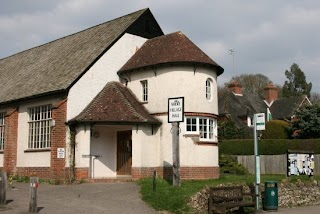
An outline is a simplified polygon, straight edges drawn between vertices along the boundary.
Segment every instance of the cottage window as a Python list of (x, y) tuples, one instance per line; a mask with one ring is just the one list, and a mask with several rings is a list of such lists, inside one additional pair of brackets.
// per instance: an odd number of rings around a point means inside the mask
[(147, 80), (143, 80), (145, 81), (141, 81), (142, 91), (142, 100), (143, 102), (147, 102), (148, 100), (148, 84)]
[(5, 134), (5, 113), (0, 113), (0, 150), (4, 150)]
[(217, 132), (216, 119), (212, 118), (204, 117), (187, 117), (186, 120), (186, 134), (195, 134), (199, 135), (200, 140), (205, 141), (217, 141), (217, 137), (216, 134)]
[(28, 147), (29, 149), (50, 148), (51, 144), (51, 133), (52, 109), (51, 105), (45, 105), (41, 106), (35, 107), (28, 109), (29, 117), (29, 128)]
[(212, 80), (211, 79), (207, 79), (206, 82), (206, 98), (207, 100), (211, 100), (212, 96)]

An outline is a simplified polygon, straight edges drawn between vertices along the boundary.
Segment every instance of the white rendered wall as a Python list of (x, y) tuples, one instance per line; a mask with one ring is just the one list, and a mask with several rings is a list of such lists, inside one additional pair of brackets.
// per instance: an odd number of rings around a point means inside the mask
[(114, 130), (104, 127), (100, 126), (94, 128), (94, 133), (99, 133), (95, 135), (97, 136), (91, 138), (91, 154), (101, 156), (101, 157), (94, 158), (92, 162), (93, 170), (92, 168), (93, 176), (94, 178), (105, 177), (115, 177), (116, 175), (116, 164), (117, 146), (116, 142), (117, 138), (117, 134)]
[(152, 129), (151, 125), (139, 125), (138, 130), (134, 126), (132, 133), (132, 140), (133, 144), (132, 149), (132, 167), (156, 167), (161, 165), (160, 156), (160, 129), (154, 127), (153, 134), (152, 133)]
[(77, 116), (92, 100), (103, 88), (108, 82), (113, 81), (119, 81), (119, 76), (118, 78), (117, 72), (129, 59), (136, 51), (147, 39), (141, 37), (129, 34), (124, 34), (90, 69), (89, 69), (69, 91), (67, 109), (67, 121)]
[[(131, 75), (131, 81), (128, 82), (128, 86), (136, 95), (140, 101), (142, 96), (141, 83), (142, 80), (148, 80), (148, 103), (144, 104), (147, 109), (152, 113), (158, 113), (167, 112), (167, 108), (168, 98), (173, 97), (185, 97), (185, 112), (196, 112), (218, 114), (217, 89), (217, 81), (216, 72), (210, 68), (197, 67), (195, 73), (193, 66), (171, 66), (158, 68), (156, 69), (156, 76), (153, 70), (149, 69), (150, 70), (134, 71)], [(210, 101), (206, 99), (206, 81), (209, 77), (212, 81), (212, 98)]]
[[(185, 129), (185, 122), (182, 123), (180, 123), (181, 133), (179, 136), (180, 152), (180, 166), (184, 166), (195, 167), (199, 166), (203, 167), (218, 166), (218, 146), (212, 145), (202, 145), (196, 144), (200, 140), (195, 139), (195, 141), (190, 137), (184, 137)], [(167, 116), (158, 117), (163, 123), (161, 127), (161, 141), (160, 158), (162, 162), (161, 166), (172, 166), (172, 135), (170, 131), (172, 126), (172, 125), (167, 122)]]
[(49, 99), (51, 100), (46, 100), (34, 102), (24, 102), (26, 103), (20, 105), (19, 107), (18, 118), (18, 122), (17, 157), (17, 167), (50, 167), (51, 153), (50, 151), (32, 152), (25, 152), (25, 150), (28, 150), (28, 135), (29, 125), (28, 123), (29, 119), (28, 108), (33, 107), (44, 105), (57, 103), (58, 99)]
[(90, 153), (90, 134), (91, 136), (90, 126), (86, 125), (83, 125), (76, 128), (76, 132), (75, 141), (76, 145), (75, 152), (75, 162), (76, 168), (81, 167), (89, 167), (90, 159), (91, 158), (85, 157), (82, 156), (85, 155), (89, 155)]
[[(168, 110), (168, 98), (173, 97), (184, 97), (185, 105), (185, 112), (218, 114), (217, 83), (217, 79), (216, 72), (210, 68), (204, 68), (198, 67), (195, 72), (193, 66), (171, 66), (167, 67), (157, 68), (156, 73), (152, 70), (148, 70), (136, 71), (131, 74), (131, 81), (128, 82), (128, 86), (136, 95), (140, 101), (142, 96), (141, 83), (142, 80), (148, 80), (148, 102), (144, 104), (150, 113), (166, 113)], [(180, 138), (180, 165), (192, 167), (218, 166), (218, 146), (210, 145), (200, 145), (196, 143), (200, 140), (183, 135), (185, 134), (185, 122), (180, 124), (181, 131)], [(157, 150), (159, 154), (154, 154), (155, 157), (159, 156), (159, 166), (172, 166), (172, 143), (171, 124), (167, 122), (167, 115), (156, 117), (162, 121), (162, 125), (158, 131), (160, 140), (160, 148)], [(211, 100), (206, 100), (206, 81), (209, 77), (212, 81), (212, 96)], [(142, 154), (144, 147), (142, 147), (138, 149)], [(141, 139), (143, 135), (142, 134), (137, 142), (143, 142)], [(136, 161), (134, 166), (138, 166), (140, 162)], [(140, 160), (142, 166), (145, 164)]]
[(0, 154), (0, 167), (3, 167), (4, 157), (4, 155), (2, 154)]

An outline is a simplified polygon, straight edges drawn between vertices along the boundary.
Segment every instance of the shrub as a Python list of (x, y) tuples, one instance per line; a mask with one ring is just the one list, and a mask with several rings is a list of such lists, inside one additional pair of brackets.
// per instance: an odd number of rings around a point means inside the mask
[(228, 139), (248, 139), (252, 138), (253, 132), (249, 127), (242, 127), (240, 128), (235, 125), (235, 123), (229, 120), (225, 120), (227, 121), (219, 121), (218, 124), (218, 129), (219, 139), (223, 140)]
[(221, 155), (219, 159), (220, 171), (221, 173), (234, 174), (240, 175), (244, 175), (249, 173), (248, 171), (243, 165), (239, 164), (238, 163), (236, 157), (234, 157), (230, 155)]
[(289, 129), (290, 125), (286, 121), (280, 120), (271, 120), (266, 123), (266, 129), (267, 130), (263, 131), (262, 136), (263, 139), (289, 139), (290, 137), (290, 133)]

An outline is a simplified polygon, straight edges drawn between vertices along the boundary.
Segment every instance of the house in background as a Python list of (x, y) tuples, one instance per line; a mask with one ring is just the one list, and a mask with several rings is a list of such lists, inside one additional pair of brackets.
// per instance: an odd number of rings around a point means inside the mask
[(278, 89), (272, 84), (268, 84), (264, 89), (265, 94), (263, 98), (257, 94), (251, 94), (243, 93), (242, 86), (239, 82), (233, 82), (228, 85), (228, 89), (219, 95), (218, 101), (219, 105), (219, 120), (225, 120), (227, 119), (233, 121), (238, 127), (242, 127), (246, 126), (251, 127), (253, 124), (253, 115), (257, 113), (265, 113), (267, 121), (272, 120), (290, 120), (294, 115), (295, 111), (303, 106), (312, 104), (306, 95), (289, 98), (278, 98)]
[(71, 178), (80, 179), (115, 179), (120, 178), (137, 179), (149, 176), (156, 170), (161, 177), (172, 177), (172, 136), (170, 132), (171, 126), (167, 121), (168, 113), (168, 98), (177, 97), (184, 97), (185, 103), (184, 122), (180, 122), (180, 167), (182, 179), (203, 179), (219, 177), (217, 134), (218, 101), (217, 94), (217, 77), (223, 73), (223, 69), (180, 32), (164, 35), (160, 27), (148, 8), (133, 13), (8, 57), (0, 60), (0, 82), (2, 86), (0, 101), (0, 165), (4, 171), (13, 174), (63, 180)]

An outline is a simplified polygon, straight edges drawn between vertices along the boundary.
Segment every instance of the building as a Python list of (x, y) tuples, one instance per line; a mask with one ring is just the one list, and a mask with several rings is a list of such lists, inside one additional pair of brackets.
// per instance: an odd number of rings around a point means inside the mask
[(243, 93), (243, 86), (238, 82), (233, 82), (228, 85), (228, 89), (223, 93), (221, 93), (218, 99), (219, 105), (219, 118), (222, 120), (229, 119), (235, 123), (239, 127), (253, 127), (253, 115), (257, 113), (265, 113), (267, 121), (272, 120), (290, 120), (294, 115), (296, 110), (306, 105), (311, 105), (310, 101), (306, 95), (288, 98), (278, 98), (278, 89), (271, 83), (264, 87), (264, 97), (262, 97), (257, 94), (253, 94)]
[(2, 87), (0, 99), (1, 143), (0, 165), (7, 173), (20, 175), (62, 180), (67, 179), (116, 179), (121, 178), (136, 179), (151, 176), (155, 169), (160, 177), (172, 178), (172, 139), (170, 131), (171, 127), (167, 120), (168, 114), (168, 98), (177, 97), (185, 97), (184, 122), (180, 123), (180, 167), (182, 179), (202, 179), (219, 177), (217, 130), (218, 105), (217, 100), (217, 77), (223, 73), (223, 69), (180, 32), (164, 35), (160, 27), (149, 9), (144, 9), (48, 43), (16, 54), (0, 60), (0, 80)]

